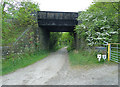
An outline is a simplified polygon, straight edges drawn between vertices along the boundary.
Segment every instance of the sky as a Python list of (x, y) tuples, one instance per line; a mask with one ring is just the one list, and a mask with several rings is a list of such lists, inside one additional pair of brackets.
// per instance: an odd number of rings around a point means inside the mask
[(40, 7), (40, 10), (43, 11), (55, 11), (70, 12), (74, 12), (85, 11), (90, 5), (91, 3), (92, 5), (93, 0), (33, 0), (34, 2), (38, 2)]

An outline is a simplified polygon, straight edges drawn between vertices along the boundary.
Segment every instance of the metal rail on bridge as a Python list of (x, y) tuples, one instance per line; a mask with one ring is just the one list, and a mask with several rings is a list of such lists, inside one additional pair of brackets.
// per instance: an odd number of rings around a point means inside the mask
[(45, 11), (38, 11), (37, 14), (38, 20), (38, 24), (41, 26), (74, 26), (78, 24), (77, 17), (78, 19), (78, 13), (74, 12), (59, 12)]

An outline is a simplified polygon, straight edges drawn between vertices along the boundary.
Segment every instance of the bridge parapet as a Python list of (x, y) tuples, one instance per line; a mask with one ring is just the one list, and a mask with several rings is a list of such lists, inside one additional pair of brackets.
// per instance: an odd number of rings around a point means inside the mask
[(77, 17), (78, 17), (78, 13), (74, 12), (58, 12), (44, 11), (39, 11), (37, 12), (38, 22), (39, 26), (74, 26), (78, 24)]

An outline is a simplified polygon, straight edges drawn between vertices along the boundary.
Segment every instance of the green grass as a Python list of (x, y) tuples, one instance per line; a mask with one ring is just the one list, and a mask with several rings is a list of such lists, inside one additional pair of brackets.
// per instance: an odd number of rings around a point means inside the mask
[(78, 65), (76, 66), (81, 65), (96, 65), (106, 63), (108, 63), (106, 59), (106, 61), (102, 60), (100, 61), (102, 62), (98, 62), (98, 59), (96, 57), (96, 53), (92, 52), (90, 53), (87, 51), (80, 51), (77, 53), (76, 54), (73, 50), (72, 52), (69, 52), (69, 59), (70, 63), (73, 67), (74, 66)]
[(47, 55), (48, 57), (49, 52), (47, 51), (42, 51), (40, 52), (34, 53), (30, 55), (26, 54), (20, 56), (20, 58), (18, 57), (14, 59), (14, 63), (13, 60), (13, 58), (7, 59), (2, 61), (2, 75), (8, 74), (8, 73), (16, 71), (18, 69), (25, 67), (38, 61), (39, 60), (40, 60), (46, 57)]

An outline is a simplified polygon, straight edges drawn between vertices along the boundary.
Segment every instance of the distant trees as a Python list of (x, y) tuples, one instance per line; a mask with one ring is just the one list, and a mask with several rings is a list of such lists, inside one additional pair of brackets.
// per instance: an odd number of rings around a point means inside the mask
[(50, 32), (50, 38), (49, 42), (50, 40), (49, 48), (53, 50), (56, 50), (57, 49), (59, 45), (58, 44), (59, 39), (62, 35), (62, 33), (60, 32)]
[(74, 40), (73, 33), (72, 31), (72, 33), (66, 32), (51, 32), (50, 35), (50, 41), (49, 48), (53, 50), (55, 50), (62, 47), (67, 46), (69, 51), (74, 48), (73, 45)]
[(79, 37), (84, 36), (84, 37), (87, 42), (89, 46), (100, 45), (104, 44), (106, 42), (111, 43), (111, 42), (113, 43), (118, 42), (118, 31), (119, 27), (118, 20), (118, 14), (119, 16), (118, 12), (120, 12), (120, 10), (118, 8), (118, 3), (116, 2), (98, 2), (94, 3), (94, 4), (90, 6), (88, 10), (80, 13), (78, 19), (79, 20), (83, 22), (77, 26), (76, 27), (75, 31), (76, 31)]
[(62, 33), (61, 39), (60, 37), (59, 39), (59, 43), (60, 41), (61, 45), (65, 46), (69, 46), (73, 44), (72, 43), (74, 39), (73, 34), (72, 36), (69, 32), (66, 32)]

